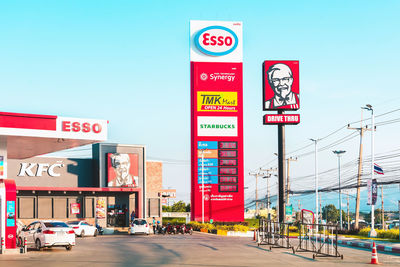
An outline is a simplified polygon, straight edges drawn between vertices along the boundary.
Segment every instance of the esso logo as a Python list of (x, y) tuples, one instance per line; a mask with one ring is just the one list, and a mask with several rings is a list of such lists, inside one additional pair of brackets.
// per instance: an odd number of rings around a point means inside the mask
[(13, 239), (14, 235), (13, 234), (9, 234), (7, 237), (9, 238), (7, 239)]
[(198, 49), (205, 54), (213, 56), (221, 56), (226, 55), (232, 52), (237, 48), (238, 44), (238, 38), (236, 34), (230, 29), (222, 26), (211, 26), (200, 30), (194, 37), (195, 44)]
[(102, 131), (102, 127), (101, 124), (97, 123), (92, 124), (88, 122), (82, 122), (84, 123), (79, 122), (63, 121), (62, 122), (62, 131), (67, 132), (80, 132), (87, 133), (91, 132), (96, 133), (96, 134), (101, 132)]

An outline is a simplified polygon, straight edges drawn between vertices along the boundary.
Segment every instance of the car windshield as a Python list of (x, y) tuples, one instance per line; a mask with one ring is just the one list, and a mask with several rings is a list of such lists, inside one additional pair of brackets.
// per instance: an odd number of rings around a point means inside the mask
[(70, 221), (68, 222), (67, 223), (67, 224), (74, 225), (80, 224), (79, 223), (79, 221)]
[(144, 220), (135, 220), (134, 223), (136, 225), (145, 225), (147, 222)]
[(62, 222), (46, 222), (43, 224), (47, 227), (68, 227), (68, 225), (66, 223)]

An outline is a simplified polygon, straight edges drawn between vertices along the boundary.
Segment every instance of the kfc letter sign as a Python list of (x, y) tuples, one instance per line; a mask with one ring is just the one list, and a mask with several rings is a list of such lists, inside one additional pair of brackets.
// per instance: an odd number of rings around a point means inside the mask
[(211, 26), (203, 29), (198, 32), (194, 38), (196, 46), (200, 51), (208, 55), (215, 56), (221, 56), (226, 55), (234, 51), (238, 45), (238, 37), (233, 31), (228, 28), (221, 26)]

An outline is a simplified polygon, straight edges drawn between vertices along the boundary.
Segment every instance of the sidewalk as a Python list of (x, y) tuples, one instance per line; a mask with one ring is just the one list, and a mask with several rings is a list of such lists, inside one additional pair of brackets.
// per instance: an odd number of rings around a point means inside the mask
[(377, 251), (382, 251), (389, 252), (400, 255), (400, 243), (395, 243), (387, 241), (377, 241), (370, 239), (361, 239), (345, 237), (340, 236), (338, 242), (338, 244), (347, 246), (365, 248), (372, 249), (372, 245), (374, 241), (376, 243)]

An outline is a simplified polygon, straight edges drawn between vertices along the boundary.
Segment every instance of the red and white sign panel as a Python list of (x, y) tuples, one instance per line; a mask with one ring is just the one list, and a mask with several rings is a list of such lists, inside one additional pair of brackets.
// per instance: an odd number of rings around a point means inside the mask
[(264, 61), (263, 66), (263, 111), (274, 110), (296, 110), (300, 108), (299, 95), (299, 61)]
[(191, 208), (192, 218), (197, 221), (202, 221), (202, 194), (204, 189), (204, 219), (208, 222), (211, 218), (215, 221), (244, 221), (244, 200), (243, 137), (243, 96), (242, 73), (242, 35), (240, 22), (227, 22), (191, 21), (191, 28), (191, 158), (192, 162), (191, 177)]
[(270, 125), (270, 124), (274, 125), (281, 124), (299, 124), (300, 122), (300, 115), (298, 114), (266, 114), (265, 116), (264, 114), (263, 123), (265, 125)]
[(108, 171), (108, 187), (138, 187), (139, 165), (139, 155), (130, 153), (129, 154), (115, 153), (107, 153)]
[(243, 49), (242, 38), (242, 22), (238, 21), (237, 22), (211, 21), (190, 21), (190, 33), (191, 37), (190, 54), (190, 62), (242, 62), (243, 58), (242, 53)]
[(70, 206), (70, 213), (73, 214), (80, 214), (80, 203), (71, 203)]
[(10, 113), (0, 112), (0, 135), (37, 137), (48, 138), (61, 138), (68, 139), (91, 140), (103, 141), (107, 140), (107, 131), (108, 121), (106, 120), (89, 119), (64, 117), (45, 115), (14, 113)]

